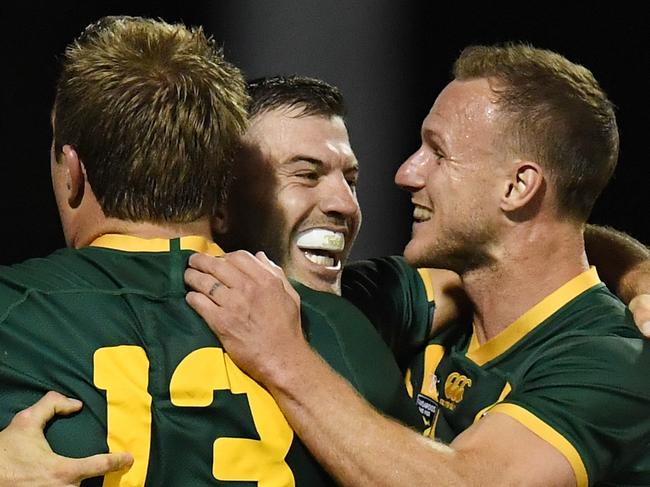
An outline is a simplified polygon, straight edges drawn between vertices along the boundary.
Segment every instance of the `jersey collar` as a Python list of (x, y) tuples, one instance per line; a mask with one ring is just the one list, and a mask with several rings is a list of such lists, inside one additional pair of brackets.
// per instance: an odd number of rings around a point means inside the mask
[(521, 340), (529, 333), (570, 301), (587, 290), (601, 283), (595, 267), (592, 267), (566, 283), (530, 309), (496, 336), (480, 345), (474, 331), (472, 335), (466, 356), (478, 365), (483, 365), (501, 355)]
[[(175, 248), (182, 250), (189, 250), (206, 253), (215, 256), (219, 256), (224, 254), (223, 250), (216, 244), (203, 237), (197, 236), (187, 236), (174, 239), (146, 239), (129, 235), (119, 234), (105, 234), (92, 241), (89, 246), (131, 252), (168, 252)], [(175, 245), (177, 241), (179, 246)]]

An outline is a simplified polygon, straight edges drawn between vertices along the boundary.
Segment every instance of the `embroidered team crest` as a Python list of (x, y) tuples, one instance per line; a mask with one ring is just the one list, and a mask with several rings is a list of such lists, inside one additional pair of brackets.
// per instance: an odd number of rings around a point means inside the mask
[(446, 408), (454, 411), (456, 407), (463, 399), (466, 388), (470, 388), (472, 385), (472, 379), (458, 372), (452, 372), (447, 378), (444, 385), (444, 392), (446, 399), (440, 399), (440, 404)]

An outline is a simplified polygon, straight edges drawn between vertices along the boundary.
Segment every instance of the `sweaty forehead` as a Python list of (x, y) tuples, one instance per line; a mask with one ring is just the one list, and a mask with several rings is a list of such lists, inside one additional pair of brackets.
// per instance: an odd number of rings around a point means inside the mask
[(276, 109), (256, 115), (253, 119), (246, 134), (245, 139), (258, 147), (260, 151), (277, 163), (282, 163), (297, 157), (307, 157), (327, 163), (349, 165), (357, 163), (350, 144), (346, 127), (341, 117), (329, 117), (317, 115), (300, 116), (300, 110), (294, 109)]
[(448, 84), (438, 97), (424, 121), (422, 127), (423, 133), (429, 132), (443, 139), (459, 137), (466, 139), (474, 136), (476, 132), (492, 131), (499, 122), (499, 112), (495, 94), (492, 90), (487, 79), (481, 78), (465, 81), (455, 80)]

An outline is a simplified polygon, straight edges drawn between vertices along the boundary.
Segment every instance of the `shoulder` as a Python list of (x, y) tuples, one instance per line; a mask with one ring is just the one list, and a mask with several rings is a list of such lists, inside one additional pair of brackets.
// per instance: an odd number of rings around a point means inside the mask
[(361, 286), (375, 285), (381, 282), (389, 282), (406, 284), (419, 281), (420, 279), (417, 271), (408, 265), (401, 256), (389, 256), (387, 257), (375, 258), (352, 263), (345, 266), (342, 275), (342, 285), (344, 292), (349, 291), (353, 291), (356, 287)]
[(0, 267), (0, 306), (4, 307), (22, 298), (31, 292), (56, 290), (67, 286), (74, 281), (74, 274), (71, 269), (67, 251), (61, 250), (47, 257), (30, 259), (14, 265)]
[(352, 318), (356, 321), (367, 321), (365, 317), (358, 309), (345, 299), (335, 294), (324, 292), (314, 290), (296, 281), (291, 282), (301, 298), (301, 314), (309, 318), (321, 318), (330, 321), (338, 321)]

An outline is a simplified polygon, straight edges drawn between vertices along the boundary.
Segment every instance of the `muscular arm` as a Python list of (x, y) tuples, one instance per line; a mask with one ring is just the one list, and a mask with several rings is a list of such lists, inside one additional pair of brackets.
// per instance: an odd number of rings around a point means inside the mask
[(446, 326), (460, 319), (471, 312), (471, 305), (465, 293), (460, 277), (452, 271), (441, 269), (421, 269), (420, 274), (424, 273), (423, 278), (427, 287), (436, 306), (431, 329), (431, 336), (433, 336)]
[(585, 247), (589, 261), (598, 268), (599, 275), (612, 291), (620, 297), (625, 303), (629, 303), (635, 296), (643, 294), (650, 294), (650, 249), (628, 235), (608, 227), (587, 225), (585, 232)]
[(543, 486), (575, 486), (575, 477), (567, 461), (557, 450), (511, 418), (500, 414), (489, 415), (460, 436), (449, 447), (428, 439), (377, 413), (343, 380), (335, 374), (324, 362), (305, 346), (291, 345), (291, 363), (287, 355), (284, 366), (259, 379), (264, 381), (298, 435), (318, 459), (344, 486), (379, 486), (394, 487), (407, 485), (468, 486), (514, 485)]
[[(576, 480), (568, 461), (553, 447), (509, 417), (499, 414), (491, 414), (469, 429), (449, 446), (429, 440), (375, 411), (309, 347), (302, 335), (295, 294), (287, 293), (288, 284), (274, 268), (241, 251), (225, 258), (215, 259), (196, 254), (190, 260), (191, 268), (186, 271), (186, 282), (201, 293), (192, 292), (187, 295), (188, 303), (205, 318), (212, 330), (217, 333), (232, 359), (243, 369), (269, 389), (297, 434), (318, 459), (343, 485), (356, 486), (450, 485), (516, 485), (563, 486), (575, 485)], [(215, 282), (222, 283), (215, 290)]]

